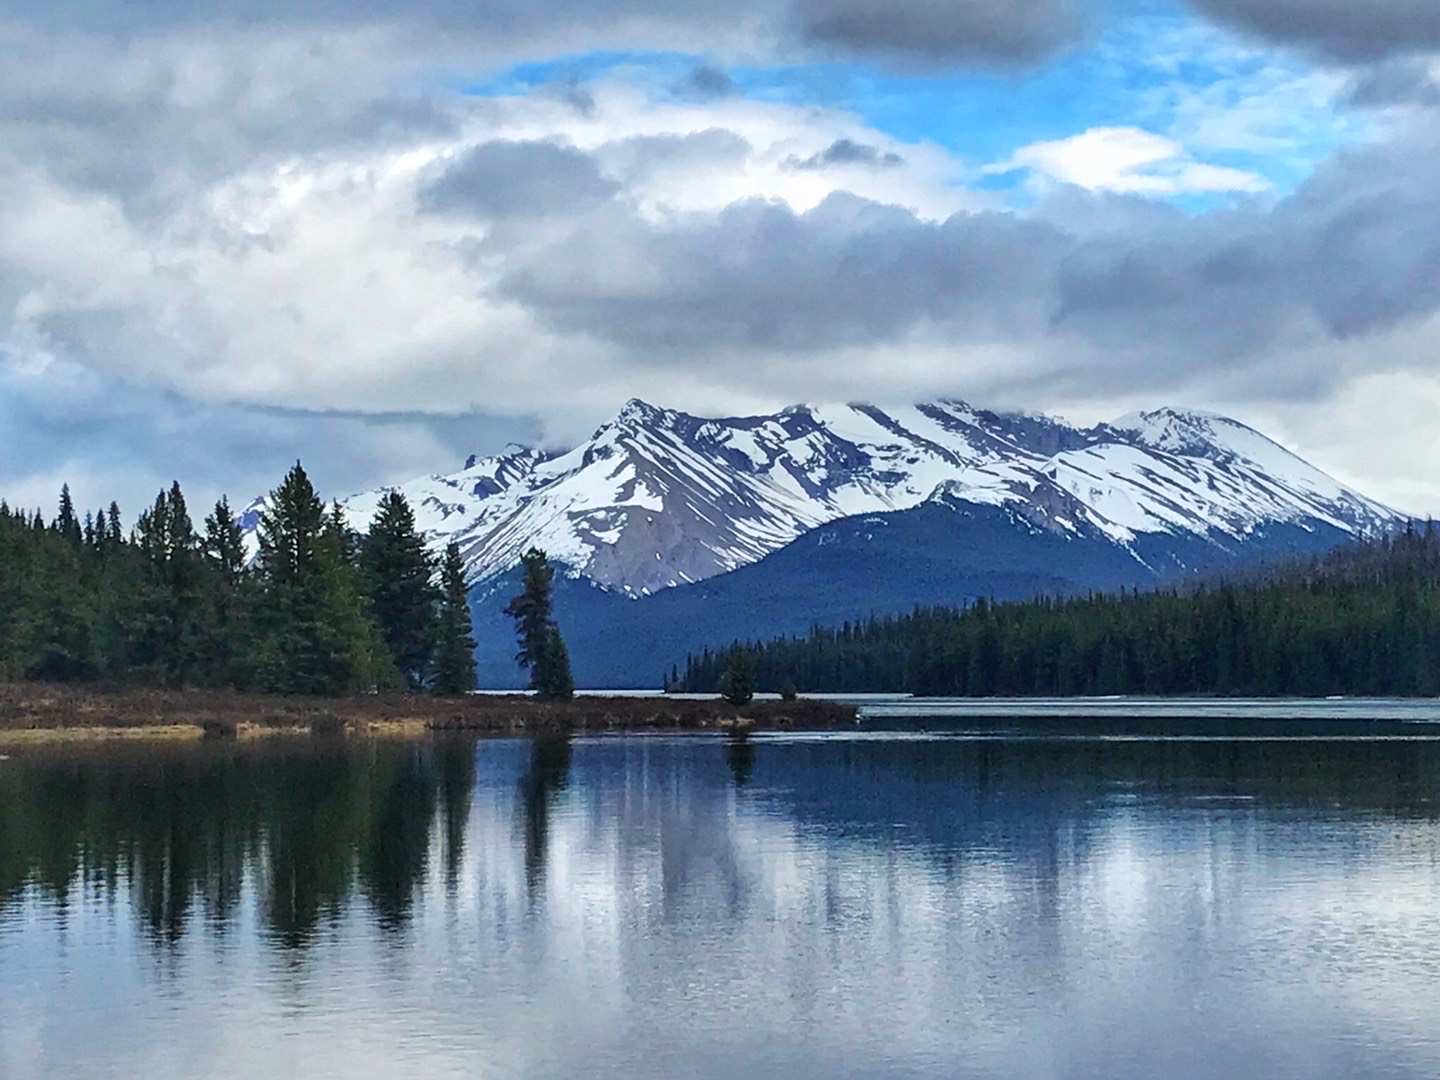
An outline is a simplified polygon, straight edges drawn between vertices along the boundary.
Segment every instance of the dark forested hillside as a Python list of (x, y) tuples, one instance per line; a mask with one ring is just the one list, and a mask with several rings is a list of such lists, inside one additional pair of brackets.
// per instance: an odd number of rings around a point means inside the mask
[[(907, 691), (925, 695), (992, 696), (1145, 694), (1290, 695), (1432, 695), (1440, 693), (1440, 533), (1430, 525), (1233, 581), (1166, 591), (999, 604), (980, 601), (966, 608), (922, 608), (904, 616), (875, 619), (746, 646), (762, 689), (777, 690), (788, 684), (813, 692)], [(728, 662), (729, 649), (691, 656), (681, 686), (696, 691), (715, 690)]]
[[(1325, 552), (1349, 539), (1342, 531), (1318, 522), (1278, 525), (1255, 530), (1242, 545), (1192, 537), (1138, 538), (1133, 553), (1115, 544), (1091, 542), (1031, 526), (1008, 509), (956, 501), (931, 502), (911, 510), (846, 518), (818, 527), (758, 562), (718, 576), (635, 599), (599, 588), (586, 579), (556, 578), (556, 610), (565, 626), (577, 680), (589, 687), (652, 686), (690, 653), (739, 639), (753, 640), (805, 634), (813, 625), (839, 627), (844, 620), (904, 614), (918, 605), (962, 607), (981, 597), (1005, 601), (1117, 591), (1123, 587), (1153, 588), (1162, 583)], [(513, 632), (502, 605), (520, 582), (513, 573), (476, 590), (474, 612), (482, 686), (521, 686), (513, 660)]]

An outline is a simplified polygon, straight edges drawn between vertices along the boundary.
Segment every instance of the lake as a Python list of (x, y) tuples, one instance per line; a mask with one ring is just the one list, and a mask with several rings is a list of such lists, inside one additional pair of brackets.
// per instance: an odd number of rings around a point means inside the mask
[(236, 743), (0, 747), (0, 1019), (0, 1077), (203, 1077), (1028, 1078), (1437, 1077), (1440, 1064), (1440, 743), (1421, 724), (1108, 718), (932, 718), (903, 730), (750, 738), (643, 736), (546, 740), (328, 741), (279, 738)]

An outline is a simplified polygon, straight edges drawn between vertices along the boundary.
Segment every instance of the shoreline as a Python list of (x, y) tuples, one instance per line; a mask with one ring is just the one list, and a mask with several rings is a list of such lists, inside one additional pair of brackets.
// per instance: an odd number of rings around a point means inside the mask
[(207, 690), (158, 690), (13, 683), (0, 685), (0, 744), (151, 739), (174, 741), (212, 737), (249, 739), (288, 735), (344, 735), (364, 737), (414, 737), (432, 733), (465, 733), (487, 735), (617, 732), (828, 730), (855, 726), (860, 712), (855, 706), (804, 698), (791, 702), (759, 700), (738, 708), (718, 699), (586, 696), (566, 701), (547, 701), (520, 694), (479, 694), (450, 698), (395, 694), (326, 699)]

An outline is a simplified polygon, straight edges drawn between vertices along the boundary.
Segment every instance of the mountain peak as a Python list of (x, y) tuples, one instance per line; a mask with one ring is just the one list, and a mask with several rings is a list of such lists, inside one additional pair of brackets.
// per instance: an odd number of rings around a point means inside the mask
[(1213, 411), (1172, 406), (1163, 406), (1156, 409), (1133, 411), (1111, 422), (1111, 426), (1122, 430), (1143, 431), (1181, 430), (1208, 431), (1219, 425), (1246, 427), (1238, 421)]
[(649, 425), (664, 421), (675, 415), (674, 411), (657, 406), (636, 397), (628, 400), (617, 414), (614, 423), (621, 424), (636, 424)]
[(1133, 412), (1112, 421), (1110, 427), (1133, 435), (1144, 445), (1164, 452), (1219, 460), (1238, 457), (1263, 466), (1272, 467), (1301, 461), (1293, 453), (1244, 423), (1218, 413), (1198, 409), (1168, 406), (1157, 409)]
[(464, 467), (466, 471), (472, 470), (481, 465), (499, 462), (512, 462), (538, 456), (539, 452), (535, 447), (517, 442), (513, 441), (506, 443), (498, 453), (492, 454), (471, 453), (466, 459)]

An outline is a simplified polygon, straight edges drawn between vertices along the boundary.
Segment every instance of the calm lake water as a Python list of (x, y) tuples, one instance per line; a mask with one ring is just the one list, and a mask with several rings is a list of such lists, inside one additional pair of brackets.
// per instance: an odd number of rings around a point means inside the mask
[(0, 1077), (235, 1077), (1034, 1078), (1440, 1077), (1440, 743), (1409, 725), (1227, 729), (1213, 721), (1168, 729), (1116, 721), (1108, 730), (1055, 720), (1023, 727), (758, 738), (737, 745), (711, 737), (584, 738), (568, 742), (466, 741), (3, 749), (0, 764)]

